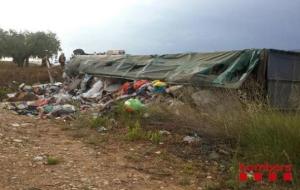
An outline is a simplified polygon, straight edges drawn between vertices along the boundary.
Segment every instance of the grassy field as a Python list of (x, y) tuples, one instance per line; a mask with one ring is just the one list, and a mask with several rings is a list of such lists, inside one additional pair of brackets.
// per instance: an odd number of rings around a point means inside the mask
[[(47, 70), (47, 68), (38, 66), (36, 65), (32, 65), (29, 67), (21, 68), (16, 65), (16, 64), (5, 62), (0, 62), (0, 87), (6, 87), (11, 86), (14, 80), (17, 83), (24, 83), (28, 84), (41, 83), (45, 83), (49, 82), (49, 78)], [(61, 71), (59, 67), (55, 67), (51, 69), (51, 72), (56, 81), (61, 81)]]
[[(271, 189), (288, 189), (287, 187), (294, 189), (298, 189), (299, 185), (299, 181), (297, 180), (299, 176), (300, 163), (299, 158), (300, 154), (299, 150), (300, 146), (300, 116), (299, 112), (286, 112), (275, 110), (267, 106), (258, 106), (253, 104), (242, 110), (239, 111), (238, 115), (229, 111), (223, 114), (218, 118), (214, 120), (215, 126), (224, 131), (224, 135), (231, 139), (233, 139), (235, 143), (235, 154), (232, 159), (234, 169), (233, 173), (238, 172), (238, 167), (239, 163), (248, 164), (248, 165), (259, 164), (285, 165), (292, 164), (293, 182), (291, 183), (283, 182), (282, 178), (278, 176), (279, 182), (274, 184), (270, 183), (269, 185), (273, 185)], [(282, 171), (277, 174), (282, 177)]]
[[(49, 77), (48, 73), (47, 68), (38, 66), (36, 65), (32, 65), (28, 67), (22, 68), (19, 67), (15, 64), (8, 62), (0, 62), (0, 101), (4, 98), (6, 94), (12, 92), (16, 90), (20, 84), (24, 83), (26, 84), (30, 84), (49, 83)], [(52, 67), (51, 70), (52, 77), (57, 81), (61, 81), (62, 72), (60, 68), (61, 67)]]

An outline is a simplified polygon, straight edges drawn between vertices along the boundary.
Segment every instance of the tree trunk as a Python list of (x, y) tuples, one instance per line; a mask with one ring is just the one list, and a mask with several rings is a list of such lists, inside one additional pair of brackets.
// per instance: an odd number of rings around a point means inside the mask
[(29, 65), (29, 58), (27, 58), (29, 57), (25, 58), (25, 67), (28, 67)]
[(41, 66), (44, 67), (48, 66), (47, 65), (47, 59), (46, 58), (42, 58), (42, 62)]
[(13, 58), (13, 62), (17, 64), (19, 68), (20, 67), (23, 67), (24, 65), (25, 58), (21, 58), (15, 57)]
[(19, 67), (23, 67), (24, 65), (24, 61), (21, 61), (21, 60), (17, 63)]

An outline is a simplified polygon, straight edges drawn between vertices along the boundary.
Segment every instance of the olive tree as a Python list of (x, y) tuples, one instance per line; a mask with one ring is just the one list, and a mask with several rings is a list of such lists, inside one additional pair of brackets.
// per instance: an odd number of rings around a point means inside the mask
[(31, 57), (37, 57), (39, 58), (50, 57), (57, 54), (59, 50), (61, 50), (60, 46), (60, 42), (58, 39), (56, 34), (51, 32), (27, 32), (29, 31), (22, 32), (18, 32), (13, 30), (5, 31), (0, 28), (0, 57), (12, 57), (14, 62), (20, 67), (24, 66), (24, 62), (26, 63), (25, 65), (28, 66), (30, 56)]

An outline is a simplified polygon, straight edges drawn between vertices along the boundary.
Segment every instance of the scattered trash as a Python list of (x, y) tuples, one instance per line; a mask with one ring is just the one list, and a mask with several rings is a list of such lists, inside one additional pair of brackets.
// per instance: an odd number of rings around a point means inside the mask
[(150, 114), (148, 113), (144, 113), (143, 118), (149, 118), (150, 116)]
[(174, 85), (176, 86), (171, 86), (168, 88), (166, 90), (167, 93), (175, 93), (184, 87), (182, 86), (184, 85)]
[(23, 141), (19, 139), (13, 139), (14, 142), (18, 143), (22, 143)]
[(164, 93), (166, 92), (166, 88), (167, 84), (166, 83), (159, 80), (156, 80), (152, 82), (152, 84), (154, 88), (153, 92), (156, 93)]
[(33, 161), (38, 162), (45, 160), (43, 159), (45, 158), (41, 156), (37, 156), (33, 158)]
[(56, 117), (63, 116), (61, 115), (66, 115), (74, 113), (76, 110), (75, 106), (69, 104), (65, 104), (63, 105), (57, 105), (53, 106), (51, 111), (50, 114)]
[(136, 80), (138, 81), (134, 82), (133, 87), (136, 91), (137, 90), (142, 86), (150, 82), (146, 80)]
[(16, 96), (16, 93), (10, 93), (6, 95), (8, 98), (12, 98)]
[(15, 94), (16, 95), (8, 99), (8, 101), (12, 102), (25, 101), (31, 101), (38, 100), (38, 97), (32, 92), (19, 92)]
[(220, 158), (220, 155), (216, 152), (214, 151), (212, 152), (208, 155), (208, 158), (211, 160), (216, 160)]
[(100, 127), (99, 127), (95, 130), (98, 130), (96, 131), (100, 133), (108, 131), (108, 129), (102, 126)]
[(191, 143), (193, 143), (200, 142), (201, 138), (197, 136), (186, 136), (183, 138), (183, 142), (186, 142), (190, 144)]
[[(76, 112), (80, 111), (84, 112), (90, 109), (99, 114), (106, 111), (110, 111), (114, 104), (123, 101), (124, 110), (128, 112), (136, 112), (144, 109), (154, 98), (158, 97), (157, 94), (168, 93), (170, 94), (183, 87), (179, 85), (170, 86), (166, 82), (159, 80), (150, 81), (148, 80), (129, 80), (114, 78), (99, 78), (95, 76), (87, 74), (83, 75), (77, 75), (72, 78), (64, 73), (64, 83), (57, 82), (57, 83), (40, 84), (31, 86), (24, 83), (19, 85), (18, 92), (7, 94), (6, 102), (2, 103), (1, 106), (6, 109), (11, 110), (18, 114), (32, 117), (37, 116), (41, 118), (48, 118), (65, 119)], [(98, 128), (99, 133), (105, 131), (108, 129)], [(144, 117), (149, 117), (149, 114), (145, 113)]]
[(81, 91), (85, 92), (88, 88), (90, 85), (92, 78), (93, 78), (92, 75), (85, 74), (85, 75), (82, 81), (81, 80), (81, 84), (80, 81), (80, 79), (75, 79), (77, 80), (73, 82), (70, 86), (70, 90), (72, 90), (76, 88), (77, 88), (77, 87), (79, 84), (80, 83), (80, 85)]
[(24, 126), (22, 127), (33, 125), (32, 123), (22, 123), (21, 126)]
[(19, 90), (23, 90), (22, 89), (26, 84), (25, 83), (21, 83), (19, 86)]
[(121, 84), (111, 84), (104, 88), (105, 91), (111, 93), (115, 92), (119, 90), (121, 86)]
[(132, 99), (130, 99), (126, 101), (125, 100), (124, 107), (127, 112), (134, 112), (139, 111), (144, 108), (144, 105), (140, 100), (131, 98)]
[(224, 155), (230, 155), (230, 152), (227, 151), (223, 149), (219, 149), (218, 152)]
[(166, 130), (161, 130), (158, 132), (162, 135), (170, 135), (172, 133)]
[(12, 123), (11, 126), (14, 127), (19, 127), (21, 125), (17, 123)]
[(82, 94), (82, 97), (87, 98), (95, 98), (100, 96), (101, 99), (103, 87), (103, 82), (100, 80), (98, 80), (92, 87), (91, 89), (86, 92)]
[(32, 92), (33, 91), (33, 87), (28, 85), (25, 85), (21, 90), (25, 92)]

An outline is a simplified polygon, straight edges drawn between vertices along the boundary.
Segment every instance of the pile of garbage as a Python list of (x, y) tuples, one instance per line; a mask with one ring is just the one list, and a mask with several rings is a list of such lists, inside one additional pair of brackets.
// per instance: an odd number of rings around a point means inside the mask
[(37, 116), (44, 118), (72, 117), (73, 113), (86, 111), (92, 109), (101, 112), (107, 110), (116, 102), (122, 100), (124, 101), (124, 110), (131, 112), (135, 112), (145, 108), (147, 104), (148, 104), (161, 94), (169, 94), (183, 87), (181, 85), (171, 86), (165, 82), (158, 80), (151, 81), (147, 80), (138, 80), (132, 81), (123, 79), (105, 78), (96, 77), (91, 75), (85, 74), (84, 76), (71, 79), (69, 78), (65, 78), (65, 82), (61, 83), (31, 85), (21, 84), (18, 88), (18, 92), (9, 94), (7, 94), (7, 98), (2, 107), (13, 111), (18, 114), (32, 116)]

